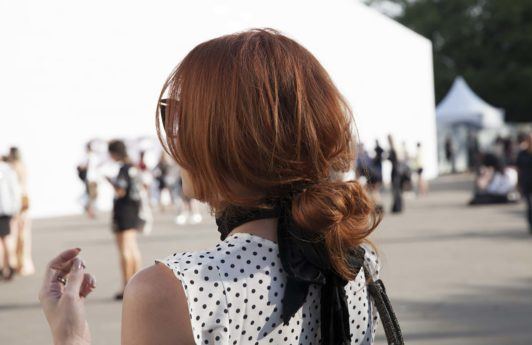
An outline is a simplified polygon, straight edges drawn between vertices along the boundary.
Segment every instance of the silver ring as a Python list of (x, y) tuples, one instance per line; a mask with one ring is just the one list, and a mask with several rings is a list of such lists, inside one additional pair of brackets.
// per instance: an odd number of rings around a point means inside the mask
[(58, 275), (56, 279), (57, 279), (57, 282), (58, 280), (61, 284), (66, 285), (67, 281), (66, 278), (62, 277), (64, 276)]

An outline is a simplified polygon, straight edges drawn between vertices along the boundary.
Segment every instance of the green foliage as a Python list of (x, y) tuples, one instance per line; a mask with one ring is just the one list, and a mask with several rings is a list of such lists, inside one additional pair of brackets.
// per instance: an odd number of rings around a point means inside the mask
[[(507, 122), (532, 121), (532, 45), (532, 0), (391, 0), (390, 2), (400, 5), (403, 10), (394, 19), (431, 40), (433, 44), (436, 100), (440, 101), (447, 92), (455, 76), (462, 75), (470, 85), (480, 96), (491, 104), (505, 109)], [(382, 4), (383, 0), (368, 0), (370, 4)]]

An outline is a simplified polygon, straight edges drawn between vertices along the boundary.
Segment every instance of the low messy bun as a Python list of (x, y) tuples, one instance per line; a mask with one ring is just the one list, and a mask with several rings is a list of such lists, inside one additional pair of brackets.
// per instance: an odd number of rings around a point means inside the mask
[(376, 211), (374, 204), (360, 183), (353, 181), (346, 182), (340, 181), (326, 181), (312, 185), (293, 198), (292, 205), (292, 213), (294, 222), (302, 229), (312, 232), (316, 232), (324, 241), (330, 260), (336, 273), (347, 280), (354, 279), (357, 272), (353, 272), (349, 267), (347, 259), (349, 251), (364, 242), (367, 237), (377, 226), (381, 219), (381, 214)]

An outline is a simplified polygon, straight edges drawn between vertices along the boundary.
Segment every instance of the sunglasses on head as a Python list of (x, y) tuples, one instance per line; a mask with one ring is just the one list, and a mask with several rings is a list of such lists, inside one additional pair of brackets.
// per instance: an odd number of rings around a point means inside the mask
[(165, 98), (160, 100), (158, 106), (161, 119), (163, 125), (163, 127), (166, 122), (166, 107), (167, 109), (169, 99)]

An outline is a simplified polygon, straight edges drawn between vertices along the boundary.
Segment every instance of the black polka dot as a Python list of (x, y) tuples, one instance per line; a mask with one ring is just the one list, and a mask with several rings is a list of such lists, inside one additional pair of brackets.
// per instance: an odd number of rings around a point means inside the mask
[[(191, 324), (197, 344), (237, 344), (241, 343), (256, 344), (305, 344), (316, 345), (321, 343), (320, 330), (320, 300), (321, 292), (319, 286), (311, 286), (304, 304), (286, 325), (282, 321), (281, 314), (286, 278), (275, 243), (248, 234), (232, 235), (215, 246), (216, 250), (200, 252), (174, 253), (162, 262), (170, 268), (182, 283), (188, 300)], [(349, 325), (353, 344), (367, 345), (372, 343), (378, 319), (373, 301), (368, 300), (364, 272), (361, 270), (353, 281), (349, 282), (345, 287), (350, 316)], [(366, 251), (366, 261), (374, 280), (378, 274), (378, 261), (373, 253)]]

